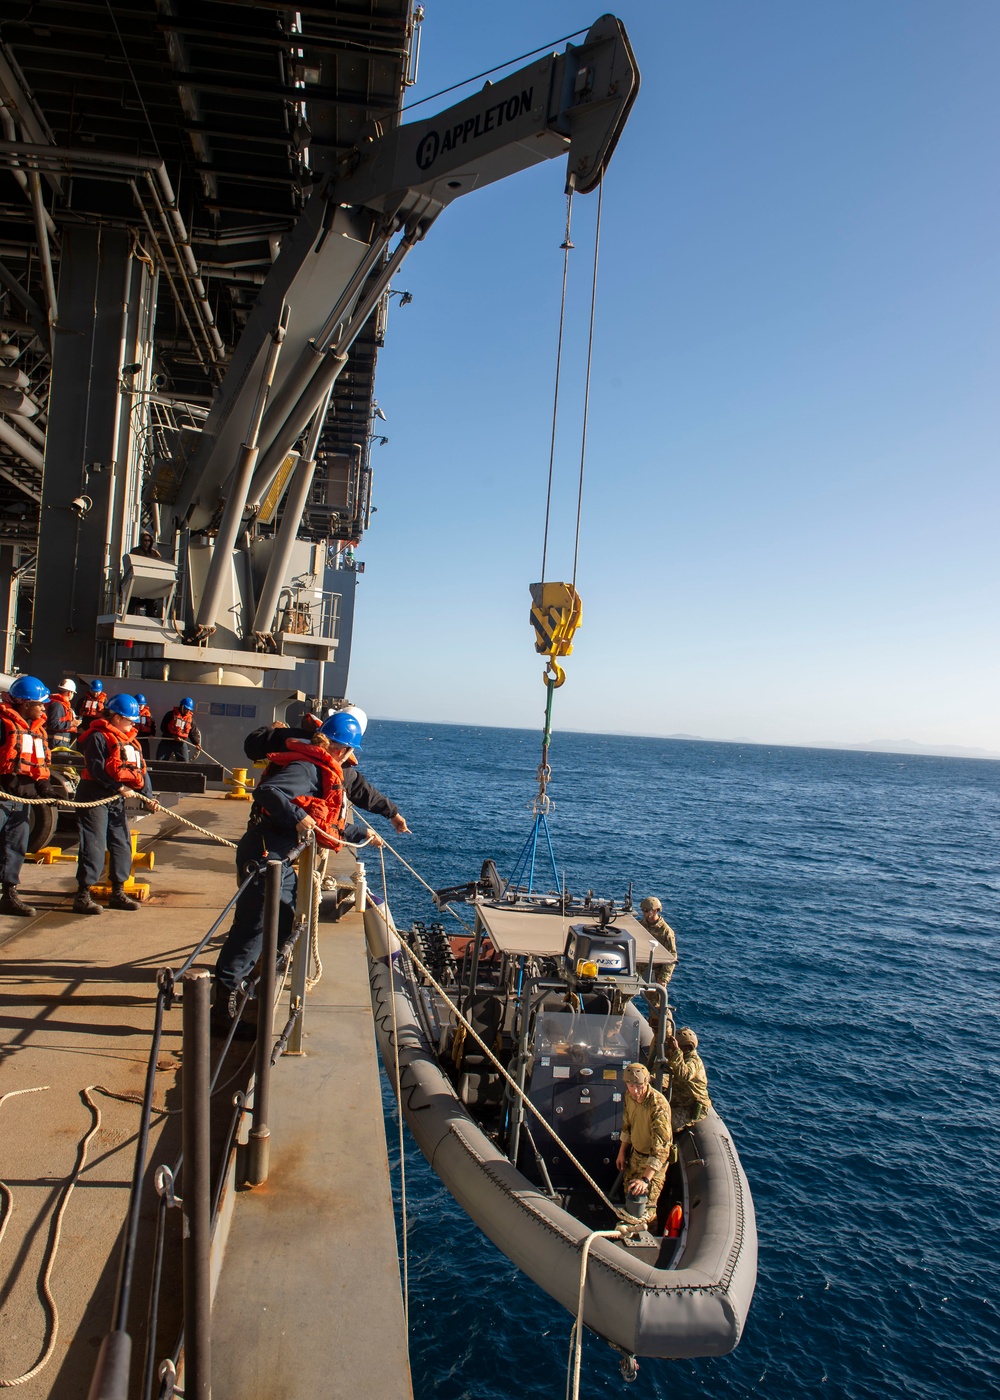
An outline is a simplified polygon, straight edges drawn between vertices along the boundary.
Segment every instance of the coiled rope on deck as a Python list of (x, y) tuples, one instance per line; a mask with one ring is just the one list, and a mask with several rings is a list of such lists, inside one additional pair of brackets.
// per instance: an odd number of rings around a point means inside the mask
[[(0, 1388), (14, 1388), (33, 1380), (48, 1363), (55, 1349), (59, 1327), (58, 1309), (51, 1288), (51, 1278), (61, 1238), (62, 1226), (71, 1195), (85, 1166), (90, 1143), (102, 1124), (100, 1110), (90, 1096), (92, 1091), (101, 1091), (100, 1086), (92, 1085), (80, 1092), (94, 1119), (91, 1126), (79, 1144), (76, 1163), (66, 1185), (54, 1218), (53, 1230), (46, 1254), (40, 1285), (46, 1317), (46, 1338), (42, 1353), (32, 1368), (19, 1376), (11, 1378), (0, 1377)], [(6, 1204), (3, 1222), (0, 1226), (0, 1244), (2, 1241), (13, 1212), (13, 1193), (6, 1183), (0, 1181), (0, 1189)], [(48, 1091), (51, 1086), (35, 1086), (31, 1088), (10, 1091), (0, 1097), (0, 1107), (7, 1099), (24, 1094)]]

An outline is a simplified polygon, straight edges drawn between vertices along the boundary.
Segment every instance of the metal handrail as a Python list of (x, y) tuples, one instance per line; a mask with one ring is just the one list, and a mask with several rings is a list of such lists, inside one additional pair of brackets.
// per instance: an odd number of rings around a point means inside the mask
[[(181, 1084), (182, 1149), (173, 1164), (156, 1167), (155, 1184), (159, 1197), (147, 1318), (148, 1333), (141, 1382), (142, 1400), (152, 1400), (155, 1371), (159, 1370), (158, 1400), (173, 1396), (180, 1353), (185, 1357), (184, 1395), (206, 1400), (210, 1393), (211, 1343), (211, 1247), (244, 1115), (253, 1112), (244, 1182), (252, 1187), (266, 1182), (269, 1168), (271, 1069), (284, 1048), (293, 1027), (301, 1035), (310, 939), (301, 937), (316, 917), (315, 840), (311, 833), (283, 859), (252, 867), (224, 909), (176, 973), (169, 968), (158, 971), (154, 1020), (121, 1253), (111, 1328), (103, 1339), (87, 1400), (129, 1400), (132, 1338), (128, 1328), (153, 1109), (152, 1100), (164, 1018), (180, 991), (183, 1015), (183, 1054)], [(210, 971), (194, 964), (244, 891), (263, 874), (265, 881), (264, 945), (257, 977), (242, 985), (233, 1025), (212, 1067), (210, 1040)], [(235, 1093), (216, 1181), (211, 1178), (211, 1104), (233, 1078), (217, 1084), (240, 1017), (256, 991), (259, 1012), (254, 1071), (245, 1091)], [(176, 1205), (183, 1211), (183, 1326), (171, 1357), (156, 1366), (156, 1337), (168, 1210)], [(299, 860), (299, 891), (292, 933), (278, 949), (282, 866)], [(273, 1013), (291, 964), (289, 1021), (276, 1043), (273, 1034)], [(174, 1195), (174, 1185), (184, 1167), (183, 1199)]]

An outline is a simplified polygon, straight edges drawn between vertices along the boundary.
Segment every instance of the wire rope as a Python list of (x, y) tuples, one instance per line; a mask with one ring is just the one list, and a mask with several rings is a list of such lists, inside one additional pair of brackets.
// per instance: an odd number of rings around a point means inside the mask
[(573, 188), (571, 183), (566, 196), (567, 203), (565, 236), (562, 246), (564, 255), (556, 361), (546, 503), (540, 582), (544, 583), (545, 579), (551, 507), (561, 371), (568, 276), (569, 255), (572, 250), (571, 231)]
[(600, 242), (603, 194), (603, 178), (598, 186), (598, 204), (595, 234), (592, 287), (582, 430), (575, 541), (572, 585), (575, 590), (577, 579), (585, 466), (591, 381)]
[(468, 78), (404, 106), (401, 111), (408, 111), (442, 96), (521, 61), (552, 49), (557, 44), (565, 42), (589, 31), (586, 29), (580, 29), (572, 33), (550, 42), (521, 55)]

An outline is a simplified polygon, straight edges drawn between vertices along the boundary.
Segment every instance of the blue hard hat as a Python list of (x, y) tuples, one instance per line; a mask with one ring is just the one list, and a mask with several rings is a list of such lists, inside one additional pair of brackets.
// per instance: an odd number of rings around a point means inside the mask
[(362, 729), (357, 719), (345, 711), (338, 711), (321, 725), (318, 732), (332, 742), (360, 751), (362, 738)]
[(90, 690), (94, 693), (99, 693), (103, 691), (103, 682), (99, 679), (95, 679), (90, 685)]
[(136, 693), (135, 698), (136, 702), (141, 706), (146, 704), (146, 696), (140, 693)]
[(109, 713), (136, 720), (140, 717), (138, 702), (134, 696), (127, 694), (117, 694), (108, 700), (106, 708)]
[(38, 702), (47, 702), (50, 698), (50, 692), (43, 682), (34, 677), (25, 675), (17, 678), (11, 685), (8, 692), (11, 699), (19, 701)]
[(180, 709), (192, 711), (194, 710), (194, 700), (190, 697), (184, 697), (180, 703)]

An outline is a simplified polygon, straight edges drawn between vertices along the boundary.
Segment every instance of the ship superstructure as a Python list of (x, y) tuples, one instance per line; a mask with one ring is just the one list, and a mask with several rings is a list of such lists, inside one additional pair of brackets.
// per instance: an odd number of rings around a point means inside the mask
[(397, 271), (449, 203), (471, 191), (552, 156), (568, 155), (568, 184), (584, 193), (598, 184), (638, 89), (638, 74), (621, 23), (604, 16), (579, 44), (541, 58), (434, 116), (401, 125), (402, 98), (415, 73), (421, 11), (404, 0), (287, 9), (274, 4), (139, 0), (107, 7), (42, 2), (5, 25), (0, 57), (3, 140), (2, 276), (6, 300), (0, 428), (4, 577), (8, 580), (7, 667), (131, 679), (159, 704), (183, 688), (194, 693), (207, 748), (229, 762), (246, 728), (283, 716), (291, 700), (344, 694), (360, 545), (371, 511), (375, 364)]

